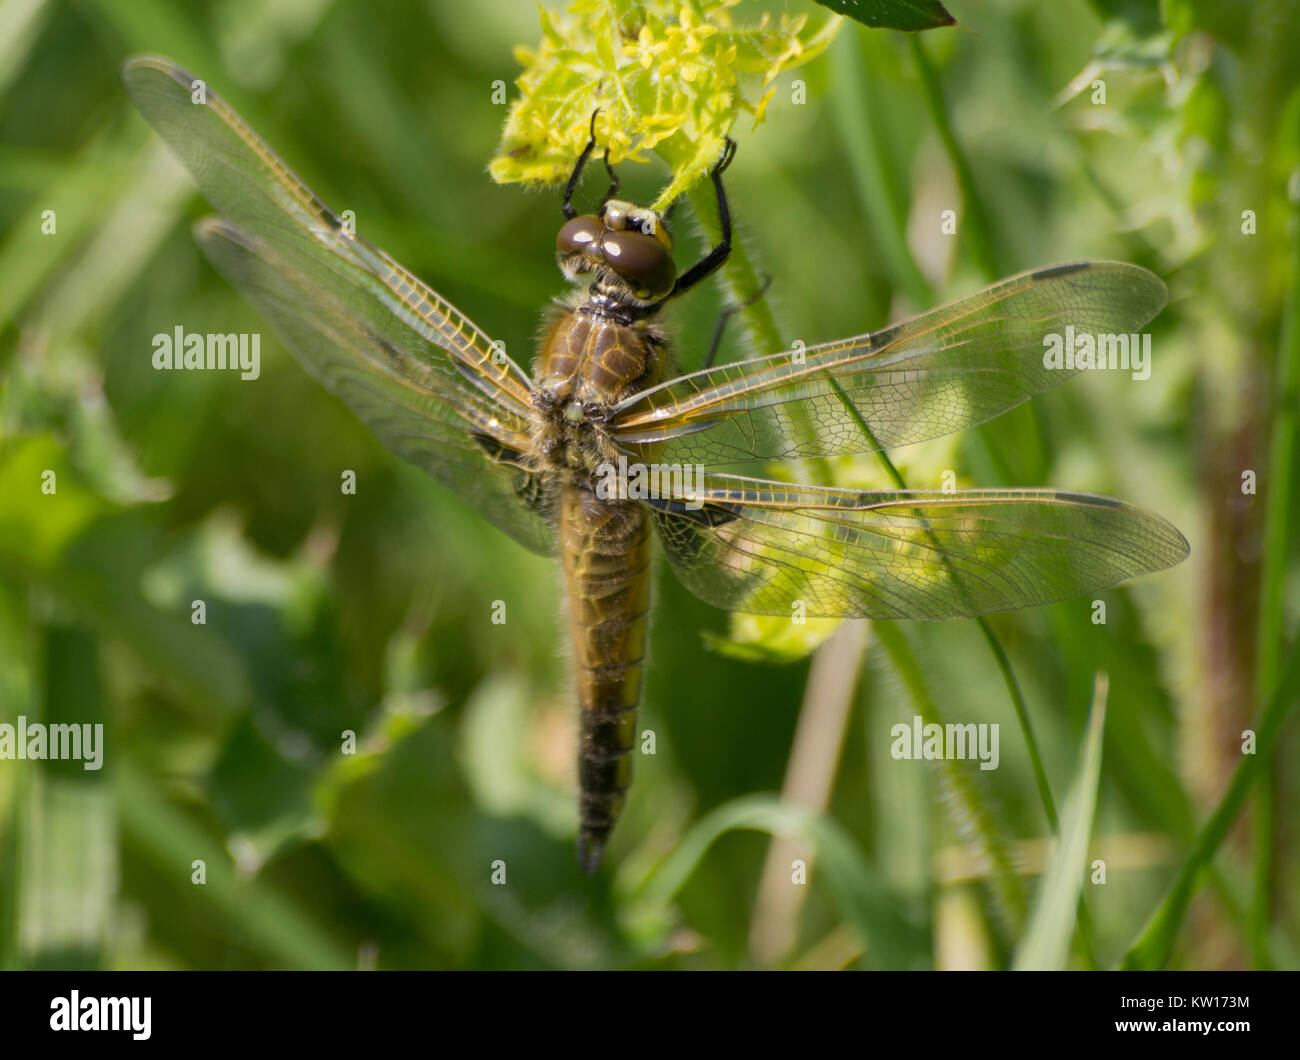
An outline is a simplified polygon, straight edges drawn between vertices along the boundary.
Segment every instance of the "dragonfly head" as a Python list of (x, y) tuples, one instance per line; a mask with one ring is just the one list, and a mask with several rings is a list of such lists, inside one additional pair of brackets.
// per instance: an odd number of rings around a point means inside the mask
[(609, 199), (602, 206), (599, 214), (579, 215), (566, 222), (557, 235), (557, 251), (560, 268), (570, 280), (587, 273), (596, 273), (596, 280), (636, 304), (649, 304), (662, 298), (671, 292), (676, 281), (676, 269), (672, 257), (671, 239), (662, 213), (621, 200)]

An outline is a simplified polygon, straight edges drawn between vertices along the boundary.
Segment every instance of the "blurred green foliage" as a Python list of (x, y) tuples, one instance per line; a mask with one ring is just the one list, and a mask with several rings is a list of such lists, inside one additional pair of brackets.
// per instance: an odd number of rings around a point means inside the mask
[[(583, 879), (574, 860), (573, 740), (555, 574), (380, 446), (339, 404), (304, 375), (196, 250), (188, 224), (208, 210), (127, 102), (117, 71), (132, 52), (164, 52), (209, 81), (316, 191), (526, 362), (540, 311), (564, 286), (552, 260), (559, 195), (495, 185), (485, 172), (506, 118), (493, 84), (519, 76), (513, 49), (541, 35), (534, 5), (503, 0), (372, 5), (346, 0), (83, 0), (0, 7), (0, 720), (103, 721), (107, 748), (101, 772), (0, 760), (0, 959), (5, 967), (386, 968), (1006, 966), (1023, 940), (1050, 833), (1004, 684), (974, 623), (868, 630), (861, 669), (840, 638), (801, 644), (707, 608), (660, 571), (641, 726), (655, 733), (600, 877)], [(1148, 920), (1240, 758), (1239, 742), (1293, 650), (1300, 600), (1294, 419), (1300, 350), (1295, 228), (1300, 148), (1296, 4), (1266, 0), (1230, 18), (1197, 1), (952, 3), (959, 28), (910, 37), (846, 24), (825, 56), (779, 77), (762, 127), (743, 128), (728, 185), (746, 258), (774, 280), (764, 304), (783, 343), (854, 335), (1015, 270), (1091, 256), (1133, 260), (1168, 279), (1174, 301), (1154, 325), (1155, 369), (1148, 383), (1098, 373), (936, 449), (894, 454), (911, 486), (935, 488), (942, 467), (977, 485), (1053, 485), (1126, 497), (1170, 518), (1191, 540), (1194, 558), (1178, 569), (1105, 594), (1106, 625), (1087, 599), (992, 620), (1025, 693), (1056, 798), (1074, 783), (1097, 670), (1110, 674), (1104, 747), (1089, 856), (1107, 861), (1105, 886), (1088, 877), (1078, 925), (1069, 901), (1043, 931), (1079, 965), (1117, 963)], [(1171, 920), (1175, 966), (1300, 965), (1295, 725), (1283, 730), (1249, 829), (1230, 836), (1187, 921)], [(1002, 723), (1002, 768), (933, 770), (888, 757), (889, 729), (924, 697), (945, 719)], [(153, 371), (151, 338), (181, 325), (189, 332), (265, 332), (261, 379)], [(798, 724), (821, 707), (821, 666), (848, 690), (843, 733), (801, 766), (830, 791), (825, 816), (779, 801)], [(672, 311), (680, 366), (697, 367), (726, 296), (712, 286)], [(628, 197), (652, 201), (669, 175), (659, 163), (621, 167)], [(679, 261), (704, 245), (681, 205)], [(732, 328), (720, 356), (743, 357), (755, 329)], [(790, 860), (812, 850), (808, 885), (791, 884)], [(957, 238), (939, 235), (945, 209), (958, 211)], [(340, 493), (342, 470), (357, 472), (357, 495)], [(820, 469), (850, 479), (867, 461)]]

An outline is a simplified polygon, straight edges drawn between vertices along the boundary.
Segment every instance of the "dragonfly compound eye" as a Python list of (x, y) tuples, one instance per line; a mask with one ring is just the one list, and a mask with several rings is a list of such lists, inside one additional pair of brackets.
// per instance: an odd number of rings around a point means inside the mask
[(627, 282), (638, 299), (651, 299), (668, 294), (673, 288), (676, 278), (676, 270), (671, 254), (659, 240), (638, 230), (606, 232), (601, 239), (601, 247), (606, 263)]
[(557, 251), (562, 257), (578, 254), (590, 248), (596, 241), (602, 229), (602, 225), (599, 219), (593, 215), (580, 215), (566, 222), (557, 234)]

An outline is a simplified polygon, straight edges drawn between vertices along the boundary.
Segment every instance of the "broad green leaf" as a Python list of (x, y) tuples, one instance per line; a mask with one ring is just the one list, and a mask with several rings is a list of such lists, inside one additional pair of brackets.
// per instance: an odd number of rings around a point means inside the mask
[(1158, 32), (1161, 27), (1160, 0), (1089, 0), (1090, 6), (1103, 18), (1121, 21), (1127, 24), (1135, 34), (1148, 35)]
[(957, 22), (938, 0), (815, 0), (819, 4), (869, 27), (910, 31), (919, 31), (953, 25)]

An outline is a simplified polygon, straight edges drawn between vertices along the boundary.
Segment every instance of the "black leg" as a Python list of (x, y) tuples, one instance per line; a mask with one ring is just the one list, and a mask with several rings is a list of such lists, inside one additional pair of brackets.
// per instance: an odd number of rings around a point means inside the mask
[(610, 186), (603, 199), (601, 205), (603, 210), (604, 205), (618, 192), (620, 184), (617, 175), (611, 166), (609, 160), (609, 150), (607, 146), (604, 153), (604, 165), (610, 180)]
[(591, 119), (589, 141), (582, 151), (566, 185), (564, 195), (562, 209), (566, 219), (571, 219), (578, 215), (571, 202), (580, 179), (584, 167), (594, 149), (596, 140), (594, 127), (596, 118), (599, 113), (599, 107), (593, 113)]
[(722, 312), (714, 332), (706, 359), (703, 365), (705, 369), (711, 367), (720, 344), (727, 323), (732, 316), (750, 307), (764, 294), (771, 284), (771, 275), (764, 277), (757, 292), (744, 302), (730, 307)]
[(725, 262), (730, 253), (732, 233), (728, 206), (722, 182), (721, 176), (733, 158), (736, 144), (727, 136), (724, 153), (712, 171), (711, 176), (717, 199), (721, 236), (720, 242), (703, 258), (678, 278), (672, 291), (663, 301), (681, 295), (708, 276)]

